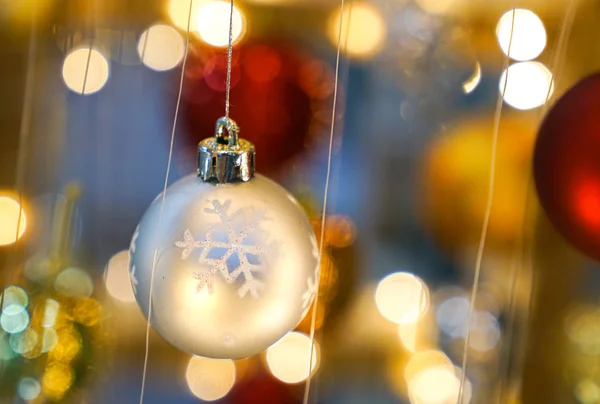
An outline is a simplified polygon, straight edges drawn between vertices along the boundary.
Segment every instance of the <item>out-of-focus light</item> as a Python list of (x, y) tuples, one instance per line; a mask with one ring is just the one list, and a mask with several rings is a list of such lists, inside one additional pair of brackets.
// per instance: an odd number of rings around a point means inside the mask
[(39, 338), (37, 332), (30, 328), (26, 328), (24, 331), (17, 333), (12, 334), (9, 339), (9, 344), (12, 350), (17, 353), (22, 354), (27, 354), (35, 348), (38, 343)]
[[(201, 39), (208, 44), (217, 47), (224, 47), (228, 45), (229, 41), (229, 27), (231, 7), (230, 2), (220, 1), (211, 1), (204, 4), (199, 8), (197, 16), (197, 30)], [(240, 39), (243, 31), (244, 20), (241, 13), (238, 8), (234, 6), (233, 10), (232, 25), (232, 42), (234, 43)]]
[[(330, 42), (337, 48), (340, 39), (343, 51), (349, 56), (354, 58), (365, 59), (369, 58), (377, 54), (383, 46), (386, 35), (386, 24), (379, 10), (370, 4), (362, 3), (356, 3), (352, 7), (344, 9), (343, 14), (338, 10), (331, 17), (328, 22), (327, 31)], [(342, 32), (340, 37), (340, 19), (342, 19)]]
[(72, 320), (77, 323), (84, 325), (84, 326), (89, 327), (96, 325), (101, 319), (102, 315), (102, 307), (100, 303), (96, 300), (92, 298), (80, 298), (82, 299), (77, 299), (75, 305), (72, 307), (71, 312)]
[(494, 349), (500, 340), (501, 336), (501, 333), (498, 321), (490, 312), (480, 311), (474, 313), (472, 321), (470, 338), (469, 339), (469, 346), (474, 349), (481, 352), (486, 352)]
[(16, 286), (8, 286), (2, 295), (0, 295), (2, 299), (2, 313), (11, 314), (16, 314), (22, 311), (27, 307), (28, 303), (28, 296), (26, 292), (21, 288)]
[(15, 357), (15, 353), (14, 352), (10, 347), (10, 345), (8, 339), (4, 333), (0, 331), (0, 364), (2, 360), (3, 361), (7, 361)]
[(231, 389), (235, 382), (236, 376), (235, 365), (232, 360), (224, 359), (213, 359), (195, 356), (190, 359), (187, 367), (186, 378), (189, 387), (192, 393), (197, 397), (205, 401), (215, 401), (225, 396)]
[[(503, 52), (514, 60), (523, 61), (532, 60), (539, 56), (546, 46), (546, 31), (540, 18), (533, 11), (526, 9), (515, 9), (508, 11), (502, 15), (497, 24), (496, 33), (499, 44)], [(512, 32), (512, 43), (511, 40), (511, 30)]]
[[(432, 366), (422, 371), (411, 380), (408, 387), (410, 396), (413, 402), (421, 404), (455, 404), (458, 400), (460, 384), (460, 373), (454, 368), (449, 368), (445, 366)], [(463, 388), (463, 404), (469, 403), (471, 398), (471, 387), (470, 383), (467, 379)]]
[(475, 69), (473, 73), (470, 78), (465, 81), (462, 86), (463, 87), (463, 91), (465, 94), (469, 94), (476, 89), (481, 80), (481, 67), (479, 62), (475, 62)]
[(520, 110), (526, 110), (535, 108), (545, 104), (547, 98), (551, 96), (553, 92), (554, 86), (551, 72), (541, 62), (524, 62), (514, 63), (505, 70), (500, 78), (499, 91), (502, 93), (506, 84), (506, 89), (504, 95), (504, 101), (511, 106)]
[(578, 401), (583, 404), (593, 404), (597, 403), (600, 399), (600, 387), (593, 380), (585, 379), (576, 384), (575, 391), (575, 395)]
[(105, 282), (107, 290), (112, 297), (120, 301), (129, 303), (135, 301), (135, 296), (132, 289), (129, 274), (129, 268), (130, 260), (129, 251), (125, 250), (114, 255), (109, 261), (106, 269)]
[(94, 93), (100, 90), (107, 82), (109, 75), (109, 64), (107, 59), (99, 50), (88, 47), (79, 48), (74, 50), (67, 55), (63, 63), (62, 73), (64, 82), (70, 90), (76, 93), (86, 95)]
[(60, 304), (56, 300), (52, 299), (46, 299), (44, 311), (44, 316), (42, 322), (42, 327), (52, 327), (55, 325), (59, 310)]
[[(188, 24), (188, 19), (190, 12), (190, 0), (169, 0), (168, 13), (170, 18), (174, 25), (183, 30), (187, 30)], [(192, 9), (190, 23), (190, 31), (195, 30), (195, 22), (201, 7), (207, 0), (192, 0)]]
[(152, 69), (158, 71), (162, 71), (169, 70), (177, 66), (183, 58), (185, 50), (185, 43), (183, 38), (177, 30), (169, 25), (159, 24), (150, 27), (142, 33), (138, 43), (138, 53), (143, 64)]
[(81, 335), (74, 328), (66, 327), (58, 330), (58, 341), (54, 348), (48, 352), (48, 359), (52, 362), (58, 362), (67, 363), (76, 357), (81, 352)]
[(570, 340), (580, 348), (585, 354), (596, 355), (600, 352), (600, 310), (593, 307), (580, 307), (571, 311), (565, 318), (565, 330)]
[(29, 323), (29, 315), (26, 309), (21, 311), (11, 314), (4, 312), (0, 315), (0, 325), (4, 331), (11, 334), (14, 333), (18, 333), (26, 329)]
[(453, 365), (451, 361), (443, 352), (436, 350), (428, 350), (419, 352), (412, 356), (406, 365), (404, 372), (405, 380), (409, 386), (413, 379), (428, 368), (436, 367), (439, 368), (445, 368), (452, 371)]
[(375, 298), (378, 309), (385, 318), (397, 324), (405, 324), (418, 321), (427, 311), (429, 306), (429, 292), (427, 287), (421, 279), (409, 273), (399, 272), (387, 276), (379, 282), (375, 294)]
[(43, 330), (42, 341), (42, 353), (52, 351), (50, 350), (54, 349), (58, 342), (58, 335), (57, 331), (53, 328), (46, 328)]
[(310, 362), (311, 375), (315, 372), (318, 362), (319, 351), (318, 346), (315, 341), (312, 360), (310, 361), (311, 353), (310, 339), (307, 335), (297, 332), (290, 332), (266, 350), (266, 359), (269, 369), (274, 376), (285, 383), (292, 384), (299, 383), (305, 380), (309, 377), (309, 360)]
[(93, 282), (90, 276), (83, 270), (76, 268), (67, 268), (58, 275), (54, 283), (55, 289), (62, 294), (69, 297), (90, 297), (93, 291)]
[(54, 400), (60, 400), (71, 386), (74, 380), (74, 374), (73, 370), (69, 365), (62, 363), (53, 363), (46, 368), (41, 381), (43, 394)]
[(19, 381), (18, 388), (18, 393), (21, 398), (26, 401), (31, 401), (38, 397), (41, 391), (41, 386), (39, 382), (35, 379), (30, 377), (25, 377)]
[(465, 296), (452, 296), (441, 302), (438, 306), (436, 312), (436, 320), (441, 330), (448, 335), (454, 338), (459, 338), (464, 336), (466, 329), (466, 323), (468, 316), (470, 303), (468, 298)]
[(19, 202), (12, 198), (7, 196), (0, 196), (0, 246), (5, 245), (9, 245), (14, 243), (23, 236), (27, 228), (27, 216), (25, 210), (21, 208)]

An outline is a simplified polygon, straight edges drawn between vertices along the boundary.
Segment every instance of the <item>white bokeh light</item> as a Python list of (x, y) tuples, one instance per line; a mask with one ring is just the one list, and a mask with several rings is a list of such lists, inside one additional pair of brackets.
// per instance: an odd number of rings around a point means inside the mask
[(62, 72), (63, 79), (68, 88), (76, 93), (88, 95), (99, 91), (107, 82), (109, 75), (109, 64), (107, 59), (99, 50), (89, 47), (78, 48), (70, 52), (66, 57), (63, 63)]
[[(546, 46), (546, 31), (540, 18), (533, 11), (526, 9), (515, 9), (508, 11), (499, 19), (496, 30), (497, 39), (504, 54), (510, 56), (513, 60), (523, 61), (532, 60), (539, 56)], [(512, 41), (511, 38), (511, 30), (512, 32)]]
[(499, 91), (502, 93), (506, 85), (505, 93), (503, 98), (506, 103), (515, 108), (521, 110), (529, 110), (543, 105), (552, 94), (554, 89), (552, 74), (542, 63), (529, 61), (515, 63), (508, 67), (502, 74), (499, 84)]
[(132, 289), (129, 274), (129, 268), (130, 258), (128, 249), (114, 255), (109, 261), (106, 269), (105, 280), (106, 289), (113, 298), (126, 303), (135, 302), (135, 296)]
[[(228, 45), (229, 41), (229, 31), (231, 7), (229, 2), (219, 1), (211, 1), (204, 4), (198, 9), (197, 16), (197, 24), (196, 29), (201, 39), (208, 44), (217, 47), (224, 47)], [(238, 8), (234, 6), (232, 20), (232, 42), (239, 40), (243, 32), (243, 28), (244, 21), (241, 13)]]
[(191, 392), (197, 397), (205, 401), (213, 401), (221, 399), (230, 391), (234, 384), (236, 379), (236, 371), (234, 361), (227, 359), (216, 359), (194, 356), (189, 361), (186, 372), (186, 380)]
[(138, 43), (138, 53), (143, 64), (152, 69), (158, 71), (164, 71), (172, 69), (178, 65), (183, 58), (185, 51), (185, 42), (183, 37), (174, 27), (163, 24), (158, 24), (150, 27), (142, 33)]
[(418, 321), (427, 311), (429, 306), (429, 292), (427, 287), (421, 279), (409, 273), (399, 272), (387, 276), (379, 282), (375, 294), (375, 298), (378, 309), (383, 317), (397, 324), (405, 324)]
[[(268, 349), (266, 355), (266, 359), (269, 369), (274, 376), (285, 383), (292, 384), (299, 383), (307, 379), (309, 375), (309, 363), (311, 356), (311, 350), (310, 339), (307, 335), (297, 332), (290, 332), (270, 347)], [(319, 349), (315, 341), (311, 364), (311, 374), (315, 372), (318, 362)]]

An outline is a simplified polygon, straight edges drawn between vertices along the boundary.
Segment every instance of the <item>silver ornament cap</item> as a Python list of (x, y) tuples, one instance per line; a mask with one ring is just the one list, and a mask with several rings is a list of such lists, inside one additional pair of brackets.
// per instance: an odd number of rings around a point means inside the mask
[(247, 182), (254, 176), (255, 170), (255, 149), (254, 144), (239, 137), (239, 127), (233, 120), (227, 117), (221, 117), (216, 121), (214, 137), (205, 139), (200, 142), (198, 146), (198, 176), (204, 181), (216, 181), (220, 183), (226, 183), (240, 181)]

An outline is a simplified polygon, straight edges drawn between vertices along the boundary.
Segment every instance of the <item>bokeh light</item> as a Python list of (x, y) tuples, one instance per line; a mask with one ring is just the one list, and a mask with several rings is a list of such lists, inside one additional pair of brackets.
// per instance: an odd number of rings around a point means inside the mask
[(129, 268), (130, 258), (128, 249), (114, 255), (109, 261), (106, 269), (105, 278), (105, 283), (107, 290), (112, 297), (120, 301), (129, 303), (135, 301), (135, 296), (132, 289), (129, 274)]
[(3, 330), (10, 334), (14, 333), (18, 333), (26, 329), (29, 323), (29, 315), (27, 310), (22, 310), (16, 313), (10, 312), (12, 313), (3, 312), (0, 316), (0, 325)]
[(484, 311), (478, 311), (473, 314), (471, 325), (471, 332), (469, 340), (469, 346), (479, 352), (486, 352), (495, 348), (500, 340), (501, 334), (499, 323), (495, 316), (488, 312)]
[(451, 370), (453, 369), (453, 365), (450, 359), (442, 352), (438, 350), (425, 350), (417, 353), (410, 358), (404, 370), (405, 381), (410, 385), (411, 381), (422, 372), (427, 369), (432, 367), (445, 368)]
[(53, 400), (60, 400), (73, 383), (74, 379), (74, 373), (72, 368), (68, 365), (64, 363), (52, 363), (46, 368), (41, 381), (43, 394)]
[[(341, 39), (342, 50), (350, 57), (361, 59), (367, 59), (377, 54), (381, 49), (385, 41), (386, 33), (386, 24), (379, 10), (370, 4), (362, 3), (356, 3), (351, 6), (344, 9), (343, 14), (338, 10), (332, 15), (328, 22), (327, 31), (330, 42), (337, 48), (338, 44)], [(340, 39), (340, 19), (342, 17), (342, 30)]]
[[(204, 4), (199, 8), (197, 16), (197, 30), (201, 39), (208, 44), (217, 47), (224, 47), (228, 45), (229, 41), (229, 31), (231, 6), (229, 2), (221, 1), (211, 1)], [(233, 10), (232, 25), (232, 42), (234, 43), (241, 39), (244, 28), (244, 20), (241, 13), (238, 8), (234, 6)]]
[(93, 282), (90, 276), (84, 270), (72, 267), (64, 270), (57, 276), (54, 285), (57, 292), (69, 297), (90, 297), (93, 291)]
[(405, 348), (411, 352), (415, 352), (417, 349), (417, 343), (418, 323), (409, 323), (407, 324), (400, 324), (398, 327), (398, 335), (402, 344)]
[(416, 0), (417, 5), (424, 11), (433, 14), (446, 14), (458, 5), (462, 0)]
[(463, 295), (452, 296), (442, 301), (438, 306), (436, 310), (436, 320), (441, 330), (446, 334), (454, 338), (458, 338), (464, 336), (466, 329), (466, 322), (469, 314), (470, 302), (468, 297)]
[[(458, 402), (459, 391), (460, 387), (460, 371), (458, 375), (455, 368), (444, 366), (432, 366), (425, 369), (414, 377), (409, 384), (409, 394), (413, 403), (426, 404), (454, 404)], [(470, 402), (472, 387), (467, 379), (463, 388), (463, 396), (462, 403), (466, 404)]]
[(578, 382), (575, 388), (575, 396), (580, 403), (585, 404), (593, 404), (597, 403), (600, 399), (600, 386), (593, 380), (588, 378), (582, 380)]
[(311, 348), (310, 339), (307, 335), (297, 332), (290, 332), (266, 350), (266, 359), (269, 369), (274, 376), (285, 383), (292, 384), (299, 383), (305, 380), (309, 377), (309, 361), (310, 365), (311, 376), (316, 370), (319, 359), (319, 347), (315, 341), (311, 362)]
[[(546, 31), (540, 18), (533, 11), (526, 9), (515, 9), (508, 11), (502, 15), (497, 24), (496, 33), (499, 44), (503, 52), (514, 60), (523, 61), (532, 60), (539, 56), (546, 46)], [(512, 31), (512, 43), (511, 40), (511, 29)], [(510, 45), (510, 55), (508, 54)]]
[(99, 91), (107, 82), (109, 75), (109, 64), (107, 59), (99, 50), (88, 47), (78, 48), (70, 52), (66, 57), (63, 63), (62, 73), (64, 82), (70, 90), (76, 93), (88, 95)]
[[(0, 196), (0, 246), (13, 244), (22, 237), (26, 230), (27, 226), (27, 218), (25, 210), (21, 208), (19, 202), (12, 198), (7, 196)], [(19, 224), (17, 230), (17, 223)]]
[(197, 397), (205, 401), (215, 401), (225, 396), (230, 391), (234, 384), (236, 379), (236, 373), (234, 361), (227, 359), (213, 359), (195, 356), (189, 360), (186, 372), (186, 377), (187, 383), (192, 393)]
[(54, 349), (58, 342), (58, 335), (57, 331), (53, 328), (44, 328), (42, 336), (42, 344), (41, 351), (42, 353), (52, 351), (50, 350)]
[(158, 71), (170, 70), (178, 65), (184, 57), (185, 49), (185, 42), (183, 37), (176, 29), (171, 26), (163, 24), (158, 24), (150, 27), (142, 33), (138, 43), (138, 54), (143, 64), (152, 69)]
[(535, 108), (545, 104), (546, 100), (552, 95), (554, 88), (552, 74), (542, 63), (529, 61), (515, 63), (508, 67), (502, 74), (499, 84), (499, 90), (501, 94), (506, 84), (506, 89), (504, 95), (504, 101), (511, 106), (520, 110), (526, 110)]
[(481, 81), (482, 76), (481, 75), (481, 67), (479, 62), (476, 62), (474, 71), (472, 75), (462, 84), (464, 94), (469, 94), (475, 90)]
[[(183, 30), (187, 30), (188, 22), (188, 18), (190, 14), (190, 0), (169, 0), (168, 11), (167, 9), (170, 18), (174, 25)], [(192, 7), (190, 25), (190, 31), (195, 30), (195, 20), (201, 7), (207, 0), (192, 0)]]
[(37, 346), (39, 339), (37, 332), (31, 328), (27, 328), (21, 332), (12, 334), (9, 339), (9, 345), (13, 351), (22, 355), (31, 352)]
[(35, 379), (30, 377), (25, 377), (19, 381), (18, 388), (17, 388), (19, 396), (26, 401), (30, 401), (36, 399), (39, 395), (41, 391), (41, 386), (39, 382)]
[(429, 290), (422, 280), (412, 274), (404, 272), (397, 272), (387, 276), (379, 282), (375, 294), (375, 298), (378, 309), (385, 318), (397, 324), (405, 324), (418, 321), (427, 311), (429, 306)]
[(15, 286), (8, 286), (2, 295), (0, 295), (2, 299), (2, 313), (13, 314), (18, 313), (22, 311), (27, 307), (29, 299), (27, 294), (22, 288)]
[(56, 300), (52, 299), (46, 299), (44, 311), (44, 316), (42, 322), (42, 327), (52, 327), (55, 325), (58, 314), (60, 308), (60, 304)]

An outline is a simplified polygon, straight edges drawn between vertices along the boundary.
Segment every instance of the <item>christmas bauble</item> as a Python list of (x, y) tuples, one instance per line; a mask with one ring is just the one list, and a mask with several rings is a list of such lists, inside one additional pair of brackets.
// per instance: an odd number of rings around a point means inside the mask
[(203, 180), (194, 173), (180, 180), (167, 190), (163, 209), (161, 195), (152, 203), (137, 228), (130, 247), (131, 261), (131, 280), (137, 301), (147, 317), (149, 312), (151, 280), (153, 276), (151, 325), (160, 335), (177, 348), (192, 354), (215, 358), (240, 358), (253, 355), (265, 349), (297, 325), (312, 302), (318, 270), (318, 245), (310, 223), (301, 207), (287, 191), (277, 184), (258, 174), (246, 182), (217, 183)]
[(550, 110), (540, 127), (534, 153), (534, 175), (536, 187), (540, 202), (552, 224), (572, 245), (596, 260), (600, 260), (600, 160), (597, 155), (600, 148), (600, 74), (595, 74), (578, 83), (564, 94)]

